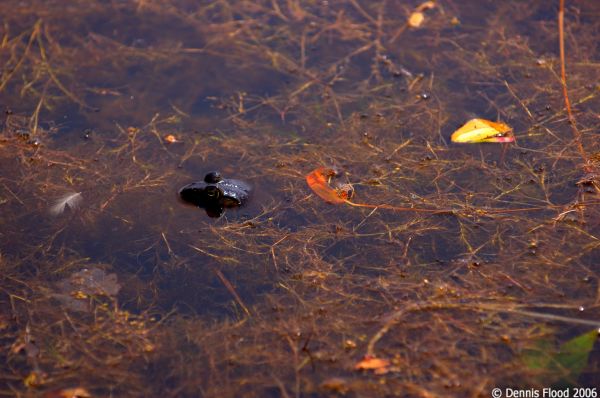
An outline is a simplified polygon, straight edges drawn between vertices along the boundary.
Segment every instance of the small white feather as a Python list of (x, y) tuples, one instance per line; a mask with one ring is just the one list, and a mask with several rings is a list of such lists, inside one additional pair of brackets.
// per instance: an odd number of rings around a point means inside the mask
[(77, 209), (80, 205), (83, 199), (80, 191), (76, 193), (69, 193), (65, 195), (56, 201), (54, 205), (50, 209), (50, 213), (55, 216), (62, 214), (68, 206), (72, 210)]

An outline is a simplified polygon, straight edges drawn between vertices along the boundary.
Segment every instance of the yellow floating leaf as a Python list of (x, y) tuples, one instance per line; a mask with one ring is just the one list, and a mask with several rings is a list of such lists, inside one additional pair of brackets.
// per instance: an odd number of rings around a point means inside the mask
[(502, 143), (513, 142), (514, 138), (511, 127), (501, 122), (493, 122), (483, 119), (476, 118), (470, 120), (464, 125), (454, 132), (451, 137), (451, 142), (462, 143), (478, 143), (489, 142)]

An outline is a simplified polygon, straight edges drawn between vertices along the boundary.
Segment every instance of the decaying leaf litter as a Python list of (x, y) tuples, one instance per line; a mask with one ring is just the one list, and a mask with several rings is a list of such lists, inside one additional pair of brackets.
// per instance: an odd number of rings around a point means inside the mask
[[(564, 23), (568, 91), (582, 146), (574, 138), (564, 105), (558, 48), (557, 5), (546, 2), (505, 2), (488, 6), (442, 0), (423, 12), (418, 28), (407, 23), (421, 2), (375, 2), (344, 1), (331, 3), (223, 1), (200, 6), (194, 2), (76, 3), (61, 14), (44, 2), (27, 6), (3, 2), (0, 101), (7, 110), (0, 143), (2, 310), (0, 321), (5, 356), (1, 394), (25, 396), (80, 389), (90, 395), (243, 396), (407, 396), (486, 394), (496, 384), (543, 385), (557, 381), (556, 366), (534, 367), (531, 352), (556, 350), (594, 328), (598, 319), (598, 228), (597, 169), (598, 93), (597, 5), (567, 2)], [(258, 193), (251, 203), (214, 221), (176, 201), (176, 188), (214, 169), (251, 181)], [(341, 184), (352, 184), (356, 203), (454, 211), (436, 214), (330, 205), (312, 193), (304, 177), (319, 167), (337, 167)], [(518, 141), (501, 145), (451, 145), (450, 134), (472, 118), (503, 121), (513, 128)], [(575, 381), (588, 386), (598, 368), (598, 348), (593, 348)], [(52, 217), (48, 210), (67, 194), (81, 194), (81, 202)]]

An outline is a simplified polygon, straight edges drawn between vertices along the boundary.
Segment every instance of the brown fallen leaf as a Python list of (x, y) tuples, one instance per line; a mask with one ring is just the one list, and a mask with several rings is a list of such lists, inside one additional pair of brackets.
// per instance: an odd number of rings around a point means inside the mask
[(31, 388), (36, 388), (41, 386), (46, 382), (47, 376), (45, 373), (37, 371), (32, 371), (24, 378), (23, 382), (26, 387)]
[(322, 382), (320, 385), (321, 388), (330, 392), (339, 394), (344, 395), (349, 391), (349, 385), (348, 380), (338, 377), (332, 377)]

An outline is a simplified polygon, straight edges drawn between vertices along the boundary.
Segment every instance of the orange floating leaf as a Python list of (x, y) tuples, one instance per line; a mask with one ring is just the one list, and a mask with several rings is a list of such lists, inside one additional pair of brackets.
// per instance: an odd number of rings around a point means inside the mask
[(425, 17), (423, 11), (430, 9), (435, 8), (436, 4), (432, 1), (427, 1), (415, 8), (415, 10), (411, 14), (407, 22), (407, 25), (412, 28), (419, 28), (424, 21)]
[(176, 143), (180, 141), (172, 134), (169, 134), (164, 137), (164, 140), (168, 143)]
[(370, 355), (366, 355), (362, 360), (355, 365), (355, 370), (373, 370), (377, 374), (384, 374), (389, 371), (390, 361), (386, 359), (378, 358)]
[(417, 28), (420, 27), (424, 20), (424, 14), (421, 12), (413, 12), (410, 16), (407, 22), (409, 26), (413, 28)]
[(452, 142), (461, 143), (481, 143), (485, 142), (504, 143), (513, 142), (515, 138), (512, 132), (512, 128), (506, 124), (499, 122), (493, 122), (483, 119), (476, 118), (470, 120), (452, 134), (451, 139)]
[(314, 170), (306, 176), (306, 182), (313, 191), (317, 195), (328, 203), (339, 204), (346, 203), (346, 199), (340, 197), (337, 191), (329, 186), (327, 179), (327, 177), (335, 174), (333, 170), (325, 167), (321, 167)]

